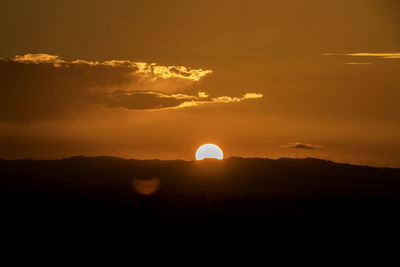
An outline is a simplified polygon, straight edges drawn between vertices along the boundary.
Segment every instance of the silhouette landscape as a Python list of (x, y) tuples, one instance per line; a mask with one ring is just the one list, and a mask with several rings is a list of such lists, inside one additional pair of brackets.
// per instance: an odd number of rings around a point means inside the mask
[(192, 161), (174, 160), (169, 161), (124, 159), (115, 157), (74, 157), (58, 160), (0, 160), (0, 166), (2, 203), (8, 203), (5, 212), (7, 217), (23, 221), (30, 219), (63, 223), (83, 220), (96, 221), (112, 220), (128, 222), (133, 225), (142, 224), (149, 225), (171, 223), (200, 223), (257, 224), (274, 222), (288, 218), (310, 219), (315, 217), (332, 219), (336, 221), (342, 219), (397, 219), (400, 209), (400, 169), (350, 165), (312, 158), (298, 159), (283, 158), (279, 159), (251, 158), (240, 158), (234, 157), (223, 160), (206, 159), (202, 161)]

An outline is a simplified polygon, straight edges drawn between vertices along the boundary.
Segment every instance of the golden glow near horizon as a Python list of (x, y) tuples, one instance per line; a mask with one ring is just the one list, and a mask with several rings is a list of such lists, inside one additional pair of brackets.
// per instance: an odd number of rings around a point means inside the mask
[(217, 159), (222, 160), (223, 158), (223, 153), (222, 151), (217, 145), (213, 144), (204, 144), (197, 149), (195, 157), (196, 157), (196, 160), (211, 159)]

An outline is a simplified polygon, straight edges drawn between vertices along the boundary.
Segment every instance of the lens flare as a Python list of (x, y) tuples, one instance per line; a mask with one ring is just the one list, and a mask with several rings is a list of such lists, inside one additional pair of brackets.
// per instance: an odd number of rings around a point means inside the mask
[(155, 178), (151, 179), (134, 179), (133, 182), (133, 186), (136, 192), (137, 192), (142, 195), (151, 195), (155, 193), (158, 190), (160, 182), (159, 179)]

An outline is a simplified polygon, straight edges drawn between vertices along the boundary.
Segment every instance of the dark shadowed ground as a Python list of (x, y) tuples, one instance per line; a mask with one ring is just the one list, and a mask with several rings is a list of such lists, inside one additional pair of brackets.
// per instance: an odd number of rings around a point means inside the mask
[(153, 226), (163, 224), (217, 224), (230, 226), (239, 225), (270, 225), (281, 226), (290, 224), (313, 223), (342, 225), (362, 223), (391, 223), (398, 220), (400, 209), (400, 169), (380, 168), (342, 164), (316, 159), (265, 159), (231, 158), (220, 161), (214, 160), (192, 161), (129, 160), (111, 157), (74, 157), (68, 159), (44, 161), (30, 160), (0, 161), (0, 184), (3, 221), (7, 222), (11, 225), (24, 225), (75, 226), (95, 224), (146, 226)]

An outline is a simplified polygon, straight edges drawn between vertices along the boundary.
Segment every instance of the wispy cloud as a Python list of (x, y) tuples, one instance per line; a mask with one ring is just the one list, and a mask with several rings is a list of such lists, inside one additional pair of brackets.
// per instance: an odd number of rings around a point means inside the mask
[(345, 64), (352, 65), (370, 65), (373, 63), (369, 62), (349, 62)]
[[(338, 56), (357, 57), (375, 57), (383, 59), (400, 59), (400, 53), (398, 52), (394, 52), (390, 53), (346, 53), (342, 54), (334, 53), (325, 53), (321, 55), (328, 56)], [(356, 64), (362, 64), (360, 63), (356, 62), (358, 63)]]
[(322, 149), (322, 147), (321, 145), (313, 144), (298, 142), (291, 142), (281, 146), (283, 148), (300, 149), (313, 150), (317, 150)]
[(345, 54), (349, 56), (364, 57), (377, 57), (385, 59), (400, 59), (400, 53), (354, 53), (350, 54)]

